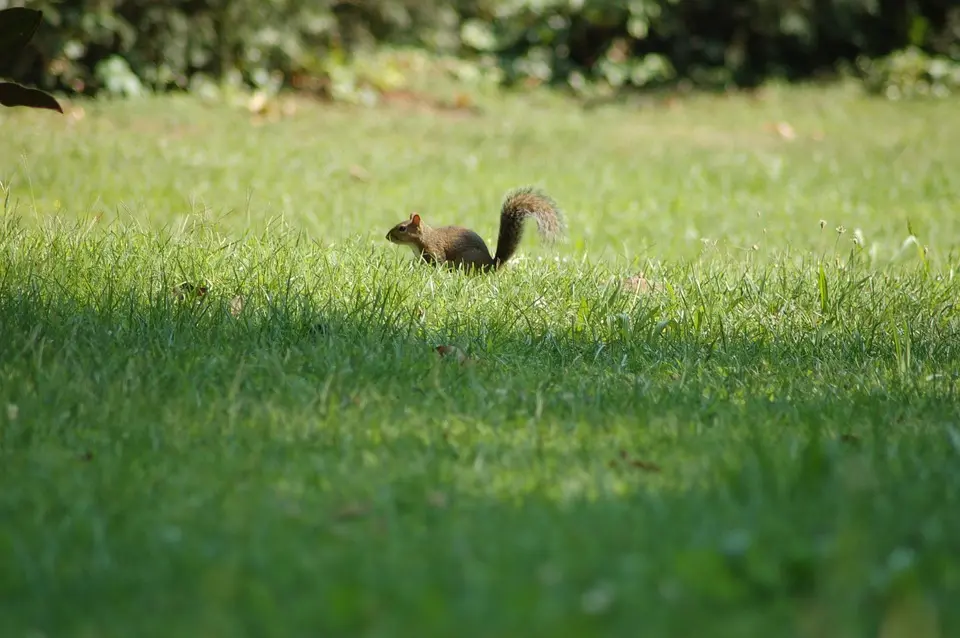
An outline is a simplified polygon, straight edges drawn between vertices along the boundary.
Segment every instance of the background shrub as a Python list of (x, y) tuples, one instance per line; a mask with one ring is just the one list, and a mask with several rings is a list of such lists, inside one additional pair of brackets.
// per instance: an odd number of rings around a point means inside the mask
[(184, 89), (208, 79), (267, 88), (283, 84), (329, 92), (332, 67), (375, 45), (417, 46), (436, 53), (496, 61), (506, 83), (541, 82), (580, 88), (599, 82), (612, 87), (653, 87), (678, 83), (707, 87), (753, 86), (770, 77), (804, 80), (846, 66), (867, 77), (871, 87), (892, 73), (882, 66), (866, 69), (861, 60), (879, 59), (905, 49), (949, 63), (960, 62), (960, 9), (953, 0), (915, 0), (908, 3), (883, 0), (529, 0), (362, 0), (170, 0), (0, 0), (0, 7), (14, 5), (43, 9), (46, 22), (16, 71), (18, 76), (47, 89), (65, 89), (84, 93)]

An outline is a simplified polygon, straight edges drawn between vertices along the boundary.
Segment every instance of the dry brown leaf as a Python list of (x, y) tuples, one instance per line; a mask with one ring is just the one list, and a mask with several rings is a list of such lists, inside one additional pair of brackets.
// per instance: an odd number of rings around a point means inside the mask
[(348, 170), (350, 177), (359, 181), (367, 181), (370, 179), (370, 175), (368, 171), (361, 166), (357, 165), (351, 165)]
[(782, 122), (770, 123), (764, 126), (768, 130), (775, 133), (784, 140), (793, 141), (796, 137), (796, 133), (793, 128), (789, 123), (780, 121)]
[(658, 287), (654, 282), (652, 282), (644, 276), (644, 273), (640, 272), (623, 280), (623, 286), (627, 289), (633, 292), (647, 293), (656, 291)]
[(284, 101), (281, 105), (281, 112), (284, 117), (291, 117), (295, 115), (298, 110), (298, 105), (293, 99), (289, 99)]
[(255, 92), (250, 98), (247, 103), (247, 107), (248, 111), (254, 114), (261, 115), (265, 113), (268, 106), (269, 98), (264, 92)]
[(779, 135), (783, 138), (788, 140), (792, 140), (796, 138), (796, 134), (793, 128), (790, 124), (783, 122), (777, 124), (777, 131)]
[(461, 109), (470, 109), (474, 108), (474, 102), (472, 96), (464, 92), (458, 92), (453, 101), (453, 107)]
[(66, 115), (73, 121), (79, 121), (85, 118), (85, 111), (83, 107), (70, 105), (66, 111)]
[(230, 312), (232, 316), (237, 317), (242, 313), (244, 306), (244, 299), (241, 295), (237, 295), (231, 300), (230, 305)]

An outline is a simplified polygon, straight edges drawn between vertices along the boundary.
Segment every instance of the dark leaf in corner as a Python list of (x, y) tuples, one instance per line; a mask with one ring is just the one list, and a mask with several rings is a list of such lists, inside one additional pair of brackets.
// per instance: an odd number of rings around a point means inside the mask
[(33, 108), (53, 110), (63, 114), (62, 108), (54, 97), (38, 89), (28, 88), (12, 82), (0, 82), (0, 105), (8, 107), (16, 107), (21, 106)]
[(42, 11), (20, 7), (13, 7), (0, 11), (0, 73), (4, 74), (10, 69), (15, 58), (26, 46), (32, 38), (42, 21)]

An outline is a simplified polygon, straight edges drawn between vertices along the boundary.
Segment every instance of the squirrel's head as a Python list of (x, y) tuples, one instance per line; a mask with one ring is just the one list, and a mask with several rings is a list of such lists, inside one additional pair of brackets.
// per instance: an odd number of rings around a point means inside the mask
[(421, 237), (422, 229), (421, 219), (418, 213), (412, 213), (409, 219), (394, 226), (386, 235), (386, 239), (396, 244), (406, 244), (414, 242)]

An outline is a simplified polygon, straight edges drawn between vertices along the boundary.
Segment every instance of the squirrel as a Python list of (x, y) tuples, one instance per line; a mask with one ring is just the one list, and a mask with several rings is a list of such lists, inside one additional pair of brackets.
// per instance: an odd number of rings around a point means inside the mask
[(499, 233), (496, 253), (492, 256), (480, 235), (469, 229), (457, 226), (429, 227), (415, 211), (409, 219), (395, 225), (386, 235), (386, 239), (395, 244), (408, 246), (424, 261), (432, 265), (444, 265), (451, 268), (475, 268), (482, 272), (497, 270), (513, 256), (519, 245), (523, 233), (525, 218), (530, 217), (536, 219), (541, 236), (548, 241), (553, 241), (562, 234), (564, 225), (562, 212), (551, 197), (533, 187), (525, 186), (508, 191), (501, 208)]

